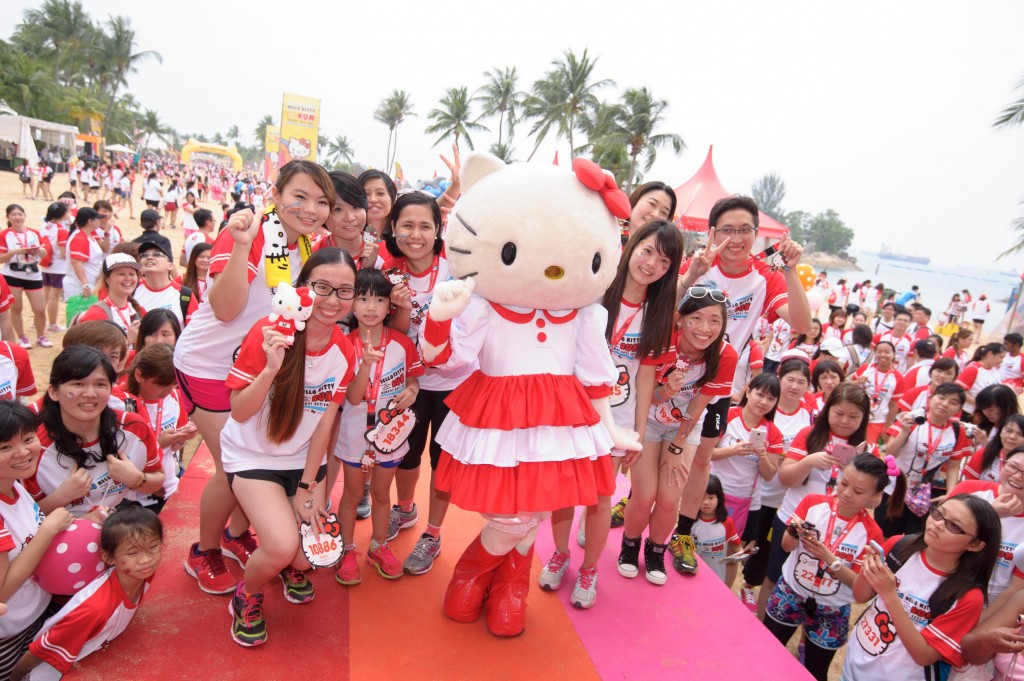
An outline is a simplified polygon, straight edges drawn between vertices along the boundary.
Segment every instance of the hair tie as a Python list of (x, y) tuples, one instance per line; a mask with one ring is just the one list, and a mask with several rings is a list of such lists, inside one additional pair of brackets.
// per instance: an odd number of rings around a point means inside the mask
[(899, 475), (901, 471), (897, 465), (895, 457), (891, 455), (887, 455), (884, 459), (887, 469), (887, 477), (895, 477)]

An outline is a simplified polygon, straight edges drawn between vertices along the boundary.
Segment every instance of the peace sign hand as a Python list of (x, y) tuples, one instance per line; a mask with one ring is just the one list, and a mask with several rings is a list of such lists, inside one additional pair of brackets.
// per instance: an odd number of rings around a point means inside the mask
[(368, 337), (363, 340), (363, 359), (362, 366), (367, 366), (384, 358), (384, 352), (376, 349)]
[(691, 259), (689, 268), (697, 278), (707, 273), (715, 259), (719, 254), (730, 242), (732, 237), (727, 235), (720, 243), (715, 244), (715, 239), (716, 229), (712, 227), (709, 233), (708, 245), (698, 254)]
[(454, 161), (450, 161), (443, 155), (439, 156), (448, 168), (451, 174), (451, 185), (456, 195), (459, 194), (461, 166), (460, 153), (457, 145), (454, 143), (452, 148)]

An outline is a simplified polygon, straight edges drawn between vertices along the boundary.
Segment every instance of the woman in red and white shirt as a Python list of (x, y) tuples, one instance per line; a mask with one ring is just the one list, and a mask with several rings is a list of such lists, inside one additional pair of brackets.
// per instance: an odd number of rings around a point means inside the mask
[(857, 383), (865, 389), (871, 401), (871, 415), (868, 427), (867, 440), (874, 444), (892, 422), (897, 411), (899, 399), (904, 392), (902, 375), (894, 366), (896, 355), (894, 345), (887, 341), (880, 341), (875, 348), (874, 362), (860, 367), (847, 379)]
[(134, 346), (137, 336), (139, 324), (146, 311), (133, 296), (138, 285), (140, 266), (134, 258), (124, 253), (116, 253), (105, 257), (99, 288), (100, 300), (89, 308), (77, 318), (76, 322), (95, 321), (110, 321), (120, 328), (127, 336), (130, 350)]
[(232, 639), (247, 648), (265, 643), (267, 633), (263, 613), (263, 590), (269, 581), (281, 577), (287, 601), (298, 604), (310, 602), (314, 597), (313, 586), (303, 571), (310, 567), (301, 550), (296, 518), (323, 533), (321, 517), (326, 506), (326, 456), (334, 424), (350, 382), (357, 393), (366, 389), (367, 372), (360, 372), (361, 381), (353, 381), (355, 350), (336, 323), (350, 311), (356, 272), (350, 257), (338, 249), (328, 249), (312, 254), (298, 275), (297, 285), (318, 291), (304, 329), (287, 338), (267, 317), (258, 321), (246, 336), (226, 382), (231, 392), (231, 414), (220, 436), (223, 466), (236, 499), (262, 542), (246, 562), (243, 581), (239, 581), (230, 605), (233, 616)]
[(972, 454), (963, 467), (962, 476), (963, 480), (978, 480), (988, 482), (999, 481), (1002, 469), (1009, 452), (1024, 444), (1024, 415), (1018, 414), (1012, 414), (1006, 418), (996, 437), (989, 440), (984, 446), (979, 448)]
[(993, 342), (980, 347), (976, 351), (973, 359), (958, 376), (956, 382), (966, 390), (966, 401), (963, 408), (967, 414), (973, 414), (975, 410), (975, 401), (979, 392), (987, 386), (1000, 383), (999, 373), (998, 369), (1006, 352), (1002, 344)]
[(61, 333), (67, 329), (58, 323), (59, 304), (63, 293), (63, 281), (67, 272), (67, 246), (69, 237), (67, 225), (73, 218), (70, 217), (67, 205), (56, 201), (48, 207), (46, 217), (40, 231), (46, 253), (40, 262), (47, 318), (49, 322), (47, 332)]
[(73, 226), (69, 229), (68, 250), (68, 272), (63, 282), (66, 300), (76, 296), (91, 297), (103, 265), (104, 253), (94, 233), (100, 226), (99, 213), (91, 208), (83, 207), (78, 210)]
[(22, 291), (27, 296), (33, 312), (38, 346), (52, 348), (52, 344), (46, 337), (45, 325), (46, 321), (42, 275), (39, 262), (46, 254), (40, 234), (35, 230), (26, 227), (26, 214), (23, 208), (15, 203), (6, 207), (7, 228), (0, 233), (0, 272), (4, 277), (14, 296), (11, 319), (20, 346), (27, 350), (33, 346), (25, 335), (22, 317)]
[(947, 347), (942, 356), (953, 359), (957, 362), (960, 372), (964, 369), (970, 361), (970, 356), (967, 351), (973, 343), (973, 332), (969, 329), (959, 329), (956, 333), (949, 338)]

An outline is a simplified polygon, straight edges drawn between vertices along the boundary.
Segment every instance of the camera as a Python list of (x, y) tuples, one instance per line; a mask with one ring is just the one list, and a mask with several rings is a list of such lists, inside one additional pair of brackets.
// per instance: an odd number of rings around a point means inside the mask
[(920, 408), (915, 410), (908, 412), (908, 415), (914, 420), (915, 424), (920, 425), (924, 424), (927, 420), (925, 408)]
[(972, 440), (975, 436), (977, 431), (977, 427), (973, 424), (964, 424), (964, 432), (966, 436)]

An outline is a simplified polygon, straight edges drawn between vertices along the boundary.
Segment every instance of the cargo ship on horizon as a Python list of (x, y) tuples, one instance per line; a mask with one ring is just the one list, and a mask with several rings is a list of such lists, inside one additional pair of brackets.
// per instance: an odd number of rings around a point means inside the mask
[(880, 250), (877, 254), (880, 259), (924, 265), (929, 265), (931, 262), (930, 258), (923, 256), (914, 256), (896, 252), (883, 243)]

